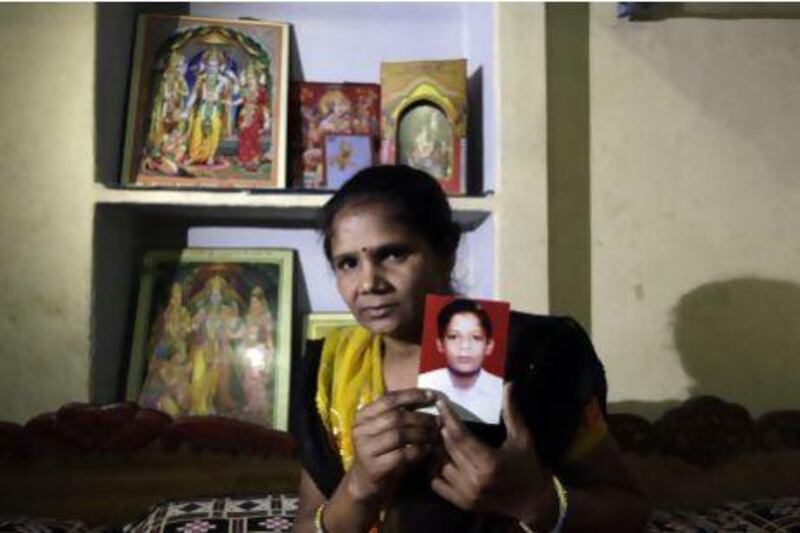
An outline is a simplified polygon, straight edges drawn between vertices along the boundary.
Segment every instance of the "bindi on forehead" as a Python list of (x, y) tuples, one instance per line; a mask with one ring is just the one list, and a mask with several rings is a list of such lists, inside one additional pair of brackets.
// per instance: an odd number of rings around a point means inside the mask
[(372, 256), (376, 255), (381, 248), (381, 245), (377, 246), (362, 246), (359, 250), (361, 254), (368, 256)]

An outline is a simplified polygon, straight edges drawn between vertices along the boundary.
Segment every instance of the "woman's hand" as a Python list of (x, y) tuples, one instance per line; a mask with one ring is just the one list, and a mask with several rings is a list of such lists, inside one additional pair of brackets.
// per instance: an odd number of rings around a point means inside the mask
[(558, 512), (558, 502), (550, 473), (542, 469), (535, 449), (533, 436), (511, 400), (511, 384), (505, 384), (502, 415), (507, 431), (507, 437), (501, 448), (493, 448), (484, 444), (474, 437), (453, 412), (445, 399), (437, 401), (443, 426), (440, 432), (449, 458), (432, 482), (432, 490), (461, 509), (502, 514), (546, 530), (556, 523)]
[(436, 416), (413, 411), (418, 407), (432, 405), (437, 400), (434, 392), (418, 389), (409, 389), (390, 392), (363, 408), (357, 413), (353, 431), (355, 459), (346, 479), (348, 493), (358, 501), (372, 501), (387, 495), (401, 476), (408, 468), (428, 455), (439, 438), (440, 424)]

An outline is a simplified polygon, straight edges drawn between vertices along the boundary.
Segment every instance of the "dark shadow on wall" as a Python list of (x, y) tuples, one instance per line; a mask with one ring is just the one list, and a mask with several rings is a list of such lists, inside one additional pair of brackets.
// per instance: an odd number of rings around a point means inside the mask
[(469, 114), (467, 125), (467, 153), (466, 184), (468, 194), (481, 195), (485, 193), (483, 158), (483, 67), (479, 67), (468, 79), (467, 90), (467, 95)]
[(800, 406), (800, 285), (791, 282), (751, 278), (737, 278), (703, 285), (682, 296), (674, 310), (674, 338), (683, 366), (695, 383), (689, 392), (693, 396), (709, 394), (742, 404), (756, 417), (770, 410)]
[[(688, 392), (690, 396), (711, 395), (743, 405), (755, 418), (769, 411), (800, 407), (800, 285), (791, 282), (753, 278), (737, 278), (700, 285), (680, 298), (673, 311), (673, 338), (683, 367), (693, 383)], [(610, 403), (609, 411), (613, 413), (634, 413), (654, 421), (668, 410), (679, 405), (683, 400), (672, 399), (657, 402), (627, 401)]]

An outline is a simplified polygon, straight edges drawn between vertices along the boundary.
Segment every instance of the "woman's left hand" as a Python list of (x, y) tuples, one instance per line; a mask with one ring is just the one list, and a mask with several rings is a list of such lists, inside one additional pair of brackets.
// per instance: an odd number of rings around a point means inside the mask
[(443, 398), (437, 402), (443, 424), (441, 434), (449, 458), (432, 482), (432, 490), (461, 509), (502, 514), (530, 524), (554, 524), (558, 513), (558, 502), (552, 480), (552, 474), (541, 467), (534, 445), (534, 437), (511, 400), (511, 383), (504, 386), (502, 415), (507, 431), (507, 438), (500, 448), (490, 447), (476, 439), (457, 417)]

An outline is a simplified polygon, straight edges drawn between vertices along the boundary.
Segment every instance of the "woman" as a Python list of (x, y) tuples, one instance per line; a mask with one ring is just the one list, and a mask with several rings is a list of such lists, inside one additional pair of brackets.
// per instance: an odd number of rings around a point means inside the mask
[[(414, 531), (465, 531), (638, 530), (643, 525), (650, 510), (624, 466), (604, 423), (605, 381), (602, 368), (585, 334), (573, 320), (512, 313), (501, 426), (474, 425), (467, 427), (454, 416), (446, 401), (431, 391), (416, 388), (425, 295), (452, 293), (450, 281), (460, 234), (445, 197), (436, 181), (425, 173), (401, 165), (364, 169), (345, 184), (323, 208), (324, 250), (334, 270), (339, 291), (361, 327), (332, 331), (322, 343), (309, 343), (302, 382), (294, 408), (303, 464), (296, 532)], [(439, 416), (416, 412), (416, 407), (436, 405)]]
[(268, 96), (265, 81), (264, 67), (252, 60), (241, 75), (241, 93), (242, 103), (238, 119), (239, 124), (238, 143), (238, 161), (247, 172), (256, 172), (261, 161), (262, 148), (261, 143), (262, 134), (269, 124), (268, 103)]

